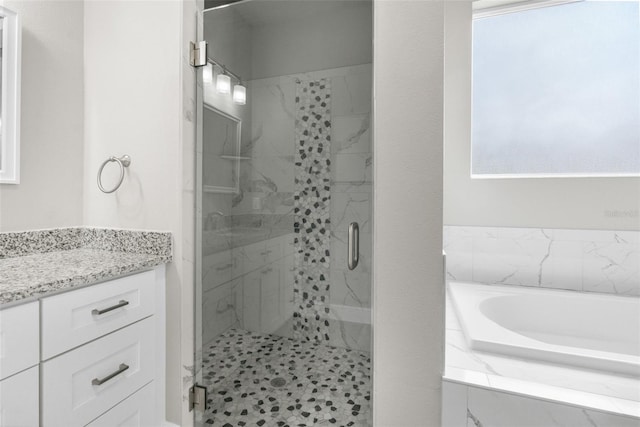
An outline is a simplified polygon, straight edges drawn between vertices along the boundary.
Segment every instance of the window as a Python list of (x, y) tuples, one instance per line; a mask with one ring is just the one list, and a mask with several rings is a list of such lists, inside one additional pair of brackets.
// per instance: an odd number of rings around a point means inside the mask
[(476, 16), (473, 23), (472, 177), (566, 176), (640, 176), (640, 13), (637, 1), (582, 1), (507, 13)]

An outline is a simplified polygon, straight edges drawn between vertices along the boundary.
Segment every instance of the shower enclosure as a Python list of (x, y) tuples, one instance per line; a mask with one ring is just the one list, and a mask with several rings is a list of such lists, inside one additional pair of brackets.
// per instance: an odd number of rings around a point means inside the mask
[(207, 410), (196, 412), (196, 425), (262, 425), (271, 426), (328, 424), (362, 426), (371, 425), (371, 310), (372, 152), (370, 128), (372, 108), (372, 5), (370, 1), (273, 1), (247, 0), (204, 11), (204, 36), (208, 43), (208, 65), (199, 69), (198, 81), (200, 134), (197, 147), (196, 268), (196, 381), (208, 391)]

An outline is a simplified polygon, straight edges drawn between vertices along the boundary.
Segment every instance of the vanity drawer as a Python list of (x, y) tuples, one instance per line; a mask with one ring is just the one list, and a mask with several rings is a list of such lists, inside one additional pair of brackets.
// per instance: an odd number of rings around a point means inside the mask
[(89, 427), (145, 427), (158, 425), (155, 406), (155, 393), (154, 382), (148, 384), (95, 420), (86, 426)]
[(42, 359), (46, 360), (56, 355), (130, 324), (154, 313), (155, 307), (155, 273), (151, 271), (141, 273), (113, 280), (97, 285), (42, 299)]
[(132, 325), (43, 363), (41, 368), (42, 392), (42, 426), (84, 426), (154, 379), (155, 365), (155, 331), (153, 318), (148, 318)]
[(0, 310), (0, 380), (35, 365), (39, 364), (39, 303), (36, 301), (34, 302)]
[(284, 253), (283, 251), (283, 256), (293, 255), (295, 251), (294, 238), (294, 234), (289, 234), (291, 235), (287, 235), (283, 236), (281, 242), (282, 242)]
[(255, 244), (249, 245), (244, 248), (243, 261), (244, 259), (244, 268), (245, 272), (252, 271), (271, 263), (281, 258), (283, 250), (281, 242), (279, 239), (273, 239), (265, 242), (260, 242)]
[(203, 292), (213, 289), (220, 285), (225, 283), (231, 280), (234, 267), (233, 261), (231, 257), (231, 251), (226, 251), (206, 256), (203, 259), (203, 276), (202, 280)]
[(277, 238), (277, 239), (268, 240), (265, 244), (265, 250), (260, 254), (263, 265), (265, 265), (280, 259), (283, 257), (283, 243), (281, 239)]
[(26, 427), (37, 427), (39, 424), (39, 368), (35, 366), (29, 369), (4, 380), (0, 381), (0, 427), (11, 427), (15, 426)]

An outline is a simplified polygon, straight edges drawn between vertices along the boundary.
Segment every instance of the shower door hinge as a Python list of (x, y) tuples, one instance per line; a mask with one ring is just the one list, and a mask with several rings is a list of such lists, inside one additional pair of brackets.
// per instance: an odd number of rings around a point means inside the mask
[(201, 41), (196, 43), (190, 41), (190, 65), (196, 67), (201, 67), (207, 65), (207, 41)]
[(206, 387), (195, 384), (189, 390), (189, 410), (195, 410), (203, 412), (207, 409), (207, 391)]

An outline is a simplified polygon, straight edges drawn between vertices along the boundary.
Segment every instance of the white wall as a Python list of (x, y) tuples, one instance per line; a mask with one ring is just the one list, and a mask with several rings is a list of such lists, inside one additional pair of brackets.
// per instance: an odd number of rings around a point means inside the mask
[(467, 1), (447, 2), (446, 25), (445, 98), (445, 136), (444, 216), (446, 225), (458, 225), (587, 229), (640, 230), (640, 178), (548, 178), (526, 179), (470, 179), (471, 91), (471, 2)]
[(372, 55), (371, 28), (372, 22), (371, 9), (368, 2), (351, 2), (347, 1), (326, 12), (287, 21), (254, 26), (252, 33), (252, 79), (271, 77), (370, 63)]
[[(0, 186), (0, 231), (22, 230), (83, 225), (172, 231), (174, 235), (174, 262), (168, 265), (167, 314), (168, 331), (167, 378), (169, 419), (187, 426), (193, 417), (182, 406), (182, 358), (193, 363), (193, 276), (192, 269), (193, 191), (194, 135), (195, 81), (185, 76), (183, 88), (182, 72), (192, 73), (187, 63), (187, 40), (195, 39), (195, 10), (203, 7), (202, 2), (190, 1), (63, 1), (55, 0), (25, 1), (5, 0), (3, 5), (19, 12), (23, 23), (21, 141), (21, 184)], [(96, 184), (96, 170), (107, 157), (127, 153), (133, 158), (121, 189), (109, 196), (100, 192)], [(105, 169), (106, 185), (112, 181), (117, 171), (113, 163)]]
[[(183, 111), (183, 91), (192, 97), (194, 86), (182, 88), (182, 73), (184, 68), (183, 9), (196, 2), (166, 1), (87, 1), (85, 5), (84, 26), (85, 118), (84, 224), (90, 226), (164, 230), (172, 232), (174, 237), (174, 261), (167, 266), (167, 322), (168, 326), (167, 349), (167, 412), (171, 421), (184, 425), (182, 417), (182, 377), (183, 351), (186, 347), (193, 361), (192, 319), (192, 275), (183, 280), (183, 274), (193, 266), (185, 262), (184, 248), (190, 248), (191, 237), (184, 237), (193, 227), (192, 209), (183, 209), (184, 189), (193, 173), (193, 168), (183, 157), (191, 153), (194, 144), (182, 146), (182, 138), (192, 138), (188, 125), (182, 125)], [(132, 160), (120, 189), (111, 195), (99, 191), (95, 182), (95, 175), (101, 163), (110, 156), (130, 155)], [(115, 164), (110, 164), (105, 172), (105, 181), (112, 180), (117, 169)]]
[(0, 185), (0, 231), (10, 231), (82, 225), (83, 123), (83, 2), (46, 0), (38, 1), (5, 0), (2, 5), (17, 12), (22, 20), (21, 109), (21, 181), (18, 185)]
[[(84, 213), (86, 225), (167, 230), (175, 225), (177, 206), (182, 188), (179, 159), (181, 158), (179, 126), (180, 110), (180, 1), (90, 1), (85, 4), (85, 163)], [(101, 163), (110, 156), (131, 155), (132, 162), (127, 171), (123, 184), (116, 193), (103, 194), (95, 183), (95, 176)], [(109, 172), (118, 170), (113, 162), (105, 170), (105, 182), (109, 177)], [(148, 18), (153, 9), (153, 19)]]
[(443, 370), (444, 310), (444, 284), (442, 256), (443, 51), (444, 19), (443, 1), (399, 1), (375, 0), (374, 5), (374, 184), (374, 333), (373, 380), (374, 424), (379, 427), (420, 426), (440, 426), (441, 376)]
[(208, 43), (208, 50), (207, 55), (211, 58), (223, 64), (227, 67), (234, 73), (246, 80), (250, 80), (252, 55), (251, 48), (251, 27), (242, 17), (237, 11), (237, 6), (223, 8), (209, 12), (204, 13), (204, 36)]
[(372, 29), (372, 5), (367, 1), (327, 2), (306, 2), (287, 1), (241, 4), (205, 13), (205, 36), (209, 44), (208, 55), (225, 64), (232, 71), (246, 80), (252, 80), (370, 63), (372, 55), (371, 33)]

